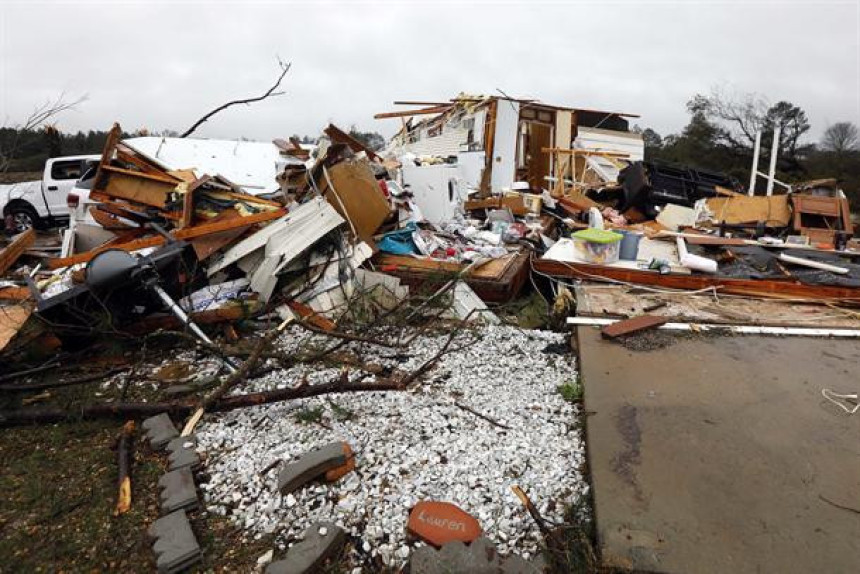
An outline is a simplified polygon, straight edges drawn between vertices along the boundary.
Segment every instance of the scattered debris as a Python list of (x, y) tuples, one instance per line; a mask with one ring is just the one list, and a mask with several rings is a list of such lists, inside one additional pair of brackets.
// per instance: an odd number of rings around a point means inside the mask
[(613, 339), (620, 336), (638, 332), (663, 325), (668, 322), (668, 318), (659, 316), (649, 315), (640, 315), (640, 316), (620, 321), (604, 326), (601, 330), (601, 334), (606, 338)]

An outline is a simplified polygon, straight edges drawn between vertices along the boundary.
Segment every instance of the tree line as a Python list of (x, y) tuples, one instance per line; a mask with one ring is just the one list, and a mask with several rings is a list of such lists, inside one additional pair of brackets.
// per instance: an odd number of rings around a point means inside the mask
[[(54, 125), (46, 125), (36, 129), (23, 129), (10, 127), (0, 127), (0, 150), (14, 150), (0, 171), (11, 172), (34, 172), (43, 170), (45, 161), (49, 158), (63, 156), (101, 154), (109, 133), (103, 130), (72, 133), (63, 133)], [(368, 145), (371, 149), (378, 150), (384, 146), (385, 140), (383, 136), (375, 132), (362, 132), (353, 125), (349, 131), (350, 135)], [(122, 138), (149, 136), (179, 137), (179, 133), (172, 130), (153, 132), (143, 129), (132, 132), (123, 132)], [(296, 135), (292, 136), (306, 144), (315, 144), (319, 138)]]
[[(775, 129), (780, 128), (776, 169), (776, 178), (788, 184), (817, 179), (836, 178), (851, 202), (853, 211), (860, 210), (860, 134), (856, 125), (850, 122), (838, 122), (827, 127), (818, 142), (805, 141), (811, 126), (804, 110), (790, 102), (782, 101), (772, 104), (758, 94), (732, 95), (715, 88), (708, 95), (696, 94), (686, 105), (690, 120), (680, 133), (661, 136), (654, 129), (634, 127), (644, 138), (646, 160), (684, 165), (700, 169), (721, 172), (736, 178), (745, 186), (749, 183), (756, 134), (761, 136), (759, 171), (767, 173)], [(758, 194), (764, 187), (764, 180), (760, 178), (756, 188)]]

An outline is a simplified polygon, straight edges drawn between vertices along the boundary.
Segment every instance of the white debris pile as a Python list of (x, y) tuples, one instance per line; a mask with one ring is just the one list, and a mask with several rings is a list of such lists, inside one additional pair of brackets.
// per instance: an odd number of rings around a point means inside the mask
[[(404, 563), (409, 554), (405, 526), (410, 508), (420, 500), (448, 501), (475, 516), (502, 552), (516, 551), (526, 557), (538, 551), (540, 534), (509, 487), (521, 484), (547, 519), (560, 521), (566, 505), (586, 494), (588, 487), (579, 470), (584, 462), (584, 441), (578, 426), (580, 411), (558, 394), (557, 387), (576, 378), (575, 366), (570, 354), (564, 352), (564, 335), (489, 325), (476, 332), (479, 342), (446, 355), (413, 391), (347, 393), (279, 403), (208, 416), (198, 429), (198, 449), (208, 457), (205, 470), (210, 478), (202, 486), (207, 511), (226, 516), (258, 537), (265, 533), (276, 533), (282, 545), (317, 520), (332, 520), (363, 540), (362, 546), (389, 565)], [(356, 469), (334, 484), (315, 483), (288, 496), (277, 493), (277, 470), (260, 473), (278, 459), (292, 461), (311, 449), (333, 441), (348, 441), (356, 455)], [(409, 372), (439, 351), (447, 336), (420, 336), (406, 349), (375, 348), (364, 359)], [(330, 381), (339, 371), (305, 366), (272, 373), (243, 387), (243, 393), (295, 385), (306, 375), (308, 384)], [(469, 408), (510, 429), (501, 428), (458, 405)], [(472, 333), (458, 336), (453, 349), (470, 340)], [(282, 339), (289, 348), (295, 346), (295, 331)], [(297, 418), (319, 418), (319, 422), (301, 422)]]

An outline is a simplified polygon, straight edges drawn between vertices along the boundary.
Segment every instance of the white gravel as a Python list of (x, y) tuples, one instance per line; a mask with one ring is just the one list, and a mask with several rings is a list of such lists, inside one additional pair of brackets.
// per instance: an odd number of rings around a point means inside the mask
[[(316, 520), (332, 520), (363, 540), (359, 546), (391, 565), (404, 564), (409, 553), (405, 530), (409, 508), (421, 499), (452, 502), (476, 517), (502, 552), (514, 551), (527, 558), (537, 552), (541, 535), (509, 487), (519, 484), (527, 491), (547, 519), (560, 521), (565, 507), (587, 493), (588, 486), (579, 471), (584, 461), (584, 442), (578, 427), (579, 409), (563, 400), (555, 388), (577, 377), (572, 355), (545, 350), (549, 344), (564, 350), (564, 336), (554, 333), (493, 326), (480, 328), (478, 343), (444, 357), (414, 391), (339, 394), (237, 410), (220, 415), (207, 415), (198, 428), (198, 448), (206, 458), (204, 473), (210, 477), (201, 485), (207, 511), (226, 516), (252, 536), (275, 533), (282, 548)], [(335, 440), (346, 440), (357, 454), (357, 469), (334, 484), (313, 484), (283, 498), (277, 491), (277, 469), (260, 478), (260, 472), (278, 458), (289, 462), (310, 449)], [(441, 347), (446, 336), (421, 336), (406, 350), (361, 346), (365, 359), (406, 371), (414, 369)], [(298, 366), (288, 371), (277, 371), (243, 386), (242, 393), (295, 385), (305, 375), (309, 384), (330, 381), (338, 371)], [(323, 424), (296, 422), (296, 410), (323, 407)], [(454, 405), (456, 400), (512, 429), (502, 429)], [(294, 330), (280, 340), (285, 349), (295, 348), (306, 335)], [(330, 403), (349, 410), (351, 417), (345, 420)]]

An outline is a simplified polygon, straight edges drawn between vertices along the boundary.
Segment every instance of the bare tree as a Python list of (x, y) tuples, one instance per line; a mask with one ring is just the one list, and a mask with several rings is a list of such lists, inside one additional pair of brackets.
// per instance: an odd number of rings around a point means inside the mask
[(860, 143), (860, 134), (856, 125), (850, 122), (839, 122), (829, 126), (824, 133), (821, 142), (822, 149), (840, 154), (858, 149), (858, 143)]
[(686, 105), (691, 113), (701, 112), (706, 117), (717, 119), (726, 126), (721, 131), (722, 138), (733, 147), (752, 147), (757, 133), (762, 130), (769, 105), (767, 101), (759, 95), (754, 93), (730, 93), (722, 87), (712, 87), (710, 95), (697, 95)]
[(216, 114), (232, 106), (240, 104), (248, 104), (261, 101), (267, 98), (283, 95), (286, 92), (280, 91), (276, 91), (279, 87), (283, 79), (291, 67), (291, 63), (285, 63), (278, 58), (278, 64), (280, 69), (280, 73), (275, 82), (262, 96), (230, 101), (216, 108), (205, 115), (196, 122), (187, 130), (178, 137), (184, 138), (190, 135), (202, 124)]
[(764, 149), (769, 149), (772, 136), (776, 127), (780, 127), (779, 155), (785, 154), (789, 161), (795, 162), (801, 149), (800, 140), (811, 128), (806, 114), (800, 107), (786, 101), (780, 101), (772, 105), (763, 97), (754, 93), (730, 93), (723, 89), (714, 87), (709, 96), (697, 95), (686, 105), (692, 114), (699, 114), (712, 123), (717, 129), (715, 136), (717, 141), (738, 152), (745, 154), (753, 147), (757, 133), (762, 133), (762, 144)]
[(47, 101), (35, 108), (22, 124), (9, 127), (15, 130), (14, 136), (9, 144), (4, 147), (0, 141), (0, 173), (6, 173), (17, 153), (21, 135), (29, 131), (36, 130), (61, 113), (75, 108), (87, 99), (86, 94), (74, 100), (67, 100), (65, 93), (61, 93), (56, 99)]

